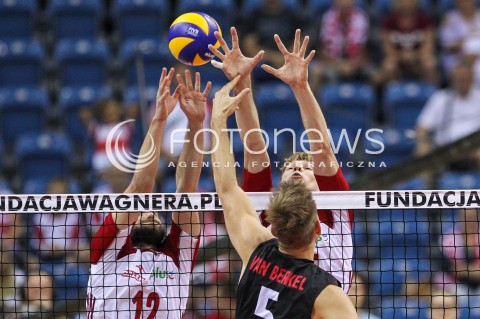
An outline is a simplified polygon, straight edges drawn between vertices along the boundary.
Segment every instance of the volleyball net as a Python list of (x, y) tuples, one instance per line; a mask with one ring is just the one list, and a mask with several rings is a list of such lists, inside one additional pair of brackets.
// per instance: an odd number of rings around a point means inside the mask
[[(448, 190), (444, 191), (382, 191), (322, 192), (314, 193), (314, 198), (325, 223), (319, 238), (315, 258), (321, 259), (334, 271), (347, 273), (344, 278), (353, 278), (349, 294), (359, 312), (370, 318), (480, 318), (480, 246), (479, 239), (480, 211), (480, 190)], [(92, 239), (110, 212), (143, 212), (156, 211), (167, 227), (167, 233), (172, 232), (172, 211), (183, 213), (195, 210), (199, 211), (202, 232), (199, 249), (195, 257), (196, 263), (189, 283), (177, 283), (187, 294), (184, 318), (234, 318), (235, 296), (241, 268), (241, 261), (229, 241), (224, 222), (221, 203), (215, 193), (175, 194), (84, 194), (0, 195), (1, 253), (1, 312), (4, 318), (95, 318), (86, 308), (94, 309), (94, 299), (87, 295), (87, 287), (90, 274)], [(120, 309), (141, 311), (139, 317), (166, 318), (176, 303), (166, 303), (167, 309), (162, 309), (161, 296), (157, 307), (154, 298), (148, 303), (149, 296), (142, 296), (146, 300), (142, 307), (141, 297), (129, 292), (128, 298), (117, 291), (111, 295)], [(151, 278), (160, 285), (178, 276), (170, 268), (155, 267), (122, 274), (127, 281), (115, 284), (102, 278), (93, 285), (97, 288), (102, 285), (109, 289), (119, 284), (123, 288)], [(248, 193), (256, 209), (263, 212), (268, 206), (270, 193)], [(350, 229), (349, 214), (338, 213), (347, 210), (353, 211), (352, 241), (348, 240)], [(110, 247), (116, 256), (122, 253), (122, 247)], [(97, 273), (96, 277), (105, 277), (112, 273)], [(349, 258), (353, 250), (350, 273)], [(110, 269), (120, 269), (119, 265)]]

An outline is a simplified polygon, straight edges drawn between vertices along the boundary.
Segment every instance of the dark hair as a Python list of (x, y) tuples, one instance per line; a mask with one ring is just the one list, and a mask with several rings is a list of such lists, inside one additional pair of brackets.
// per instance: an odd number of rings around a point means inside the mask
[(155, 247), (155, 250), (159, 250), (160, 247), (166, 237), (166, 230), (164, 225), (159, 226), (155, 225), (137, 224), (133, 226), (131, 233), (131, 237), (132, 243), (135, 248), (139, 248), (145, 245)]

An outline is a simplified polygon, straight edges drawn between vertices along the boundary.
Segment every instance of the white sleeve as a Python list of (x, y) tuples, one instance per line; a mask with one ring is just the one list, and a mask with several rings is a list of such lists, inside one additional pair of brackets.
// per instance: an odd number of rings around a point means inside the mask
[(433, 131), (437, 129), (441, 125), (442, 117), (443, 116), (439, 116), (444, 113), (444, 109), (446, 106), (447, 93), (444, 91), (437, 91), (429, 98), (426, 104), (420, 114), (417, 120), (417, 126), (421, 128), (427, 129), (429, 131)]

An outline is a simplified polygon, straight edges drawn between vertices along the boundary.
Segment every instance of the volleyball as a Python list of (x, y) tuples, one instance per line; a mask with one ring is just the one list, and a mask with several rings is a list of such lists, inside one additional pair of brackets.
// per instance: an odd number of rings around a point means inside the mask
[(188, 65), (198, 66), (207, 63), (215, 57), (208, 48), (208, 44), (212, 44), (217, 49), (220, 45), (213, 32), (218, 31), (221, 35), (221, 30), (216, 20), (204, 13), (200, 12), (192, 12), (183, 14), (176, 19), (170, 26), (168, 37), (169, 48), (174, 57), (181, 62)]

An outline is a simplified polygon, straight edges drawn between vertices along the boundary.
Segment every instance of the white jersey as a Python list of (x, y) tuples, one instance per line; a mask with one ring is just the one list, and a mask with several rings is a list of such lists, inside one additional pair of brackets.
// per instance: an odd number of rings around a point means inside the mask
[(186, 307), (189, 290), (189, 285), (192, 269), (195, 263), (199, 240), (190, 236), (181, 230), (177, 225), (173, 224), (162, 249), (158, 251), (134, 249), (131, 242), (130, 233), (132, 226), (124, 230), (118, 230), (110, 213), (92, 241), (91, 254), (91, 274), (88, 285), (87, 307), (89, 319), (110, 318), (158, 318), (181, 319)]
[[(341, 283), (343, 290), (347, 293), (349, 292), (352, 276), (352, 265), (351, 260), (353, 253), (353, 247), (350, 213), (348, 210), (341, 210), (323, 211), (319, 210), (319, 214), (321, 230), (321, 234), (316, 242), (314, 254), (314, 263), (320, 268), (330, 273)], [(323, 214), (331, 214), (333, 220), (333, 224), (325, 223), (322, 220)], [(261, 211), (257, 212), (262, 223), (265, 225), (265, 213)], [(267, 229), (271, 229), (270, 225)]]

